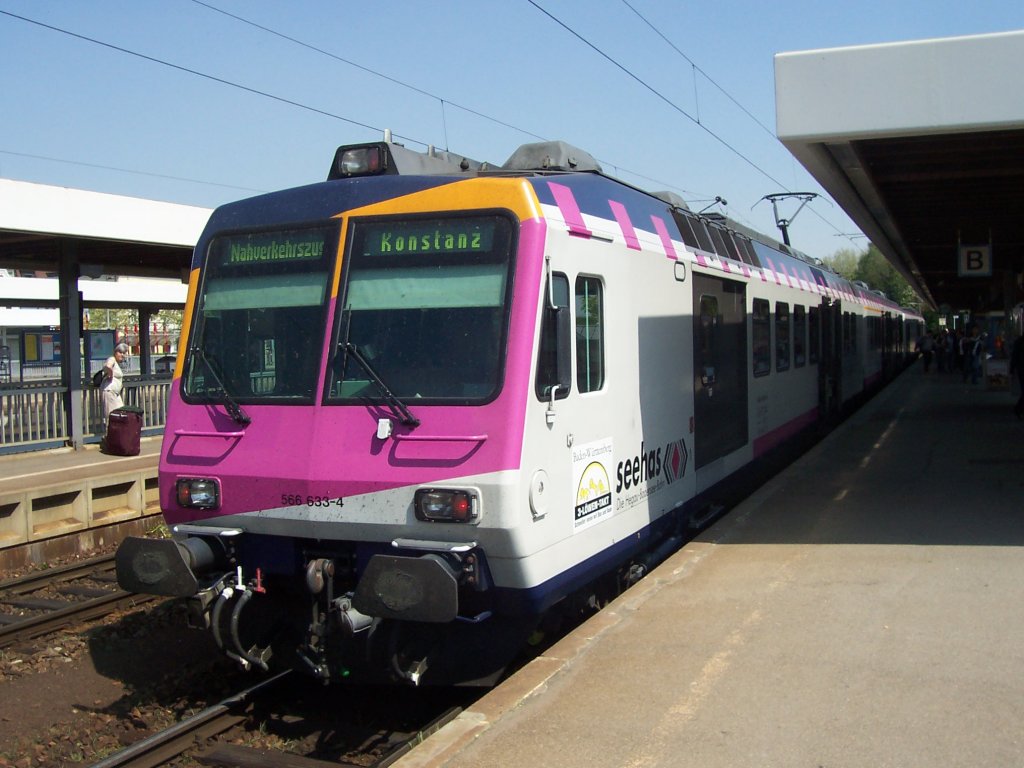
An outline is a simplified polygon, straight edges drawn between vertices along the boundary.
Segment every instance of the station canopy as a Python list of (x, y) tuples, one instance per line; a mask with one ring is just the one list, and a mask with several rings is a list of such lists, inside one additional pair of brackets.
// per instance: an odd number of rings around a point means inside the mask
[(1024, 91), (1020, 79), (1024, 66), (1024, 30), (996, 34), (778, 54), (775, 59), (777, 136), (932, 307), (981, 312), (1007, 309), (1024, 299), (1020, 288), (1024, 269)]
[(193, 249), (210, 214), (210, 209), (6, 179), (0, 179), (0, 269), (56, 274), (63, 259), (71, 257), (77, 264), (83, 277), (122, 276), (173, 278), (187, 281)]

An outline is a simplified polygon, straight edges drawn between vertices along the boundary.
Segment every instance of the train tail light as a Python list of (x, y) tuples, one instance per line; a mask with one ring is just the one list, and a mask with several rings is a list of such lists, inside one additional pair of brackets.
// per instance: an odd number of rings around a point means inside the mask
[(214, 509), (219, 507), (219, 485), (216, 480), (210, 479), (185, 478), (176, 480), (176, 495), (178, 504), (183, 507), (206, 509)]
[(479, 512), (477, 501), (473, 495), (467, 491), (442, 489), (418, 489), (415, 494), (414, 503), (416, 518), (422, 521), (439, 522), (455, 522), (464, 523), (473, 521), (478, 518)]

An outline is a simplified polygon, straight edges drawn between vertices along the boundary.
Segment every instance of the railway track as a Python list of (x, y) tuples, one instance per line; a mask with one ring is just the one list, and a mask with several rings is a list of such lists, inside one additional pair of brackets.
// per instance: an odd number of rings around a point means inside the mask
[(198, 744), (245, 721), (253, 701), (260, 695), (266, 695), (291, 673), (281, 672), (214, 705), (168, 728), (149, 736), (95, 764), (91, 768), (155, 768), (193, 748)]
[(98, 618), (118, 609), (142, 604), (156, 598), (126, 592), (117, 586), (113, 554), (78, 563), (32, 573), (0, 584), (0, 649), (53, 632), (73, 624)]
[(285, 670), (168, 728), (151, 735), (95, 764), (90, 768), (155, 768), (196, 750), (189, 758), (199, 764), (224, 768), (321, 768), (333, 765), (360, 765), (372, 768), (387, 768), (430, 735), (452, 720), (462, 711), (460, 707), (452, 707), (416, 731), (390, 731), (373, 739), (373, 743), (386, 745), (375, 749), (358, 762), (327, 760), (282, 751), (229, 744), (203, 745), (209, 741), (252, 718), (257, 705), (280, 694), (281, 683), (292, 674)]

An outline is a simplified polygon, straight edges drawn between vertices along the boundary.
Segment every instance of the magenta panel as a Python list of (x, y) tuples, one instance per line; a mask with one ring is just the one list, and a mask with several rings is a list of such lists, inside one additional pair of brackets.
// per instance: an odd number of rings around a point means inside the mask
[(178, 476), (217, 478), (223, 485), (222, 515), (283, 506), (282, 495), (345, 497), (404, 486), (444, 481), (449, 478), (514, 469), (520, 467), (526, 406), (532, 392), (529, 377), (543, 262), (544, 221), (535, 220), (522, 223), (514, 280), (505, 381), (495, 401), (475, 406), (411, 405), (422, 424), (413, 431), (395, 421), (393, 437), (383, 440), (376, 438), (377, 419), (391, 414), (378, 405), (245, 405), (252, 422), (244, 428), (234, 422), (220, 405), (193, 406), (181, 402), (177, 379), (172, 391), (160, 465), (161, 505), (170, 524), (211, 515), (177, 510), (174, 498), (174, 479)]

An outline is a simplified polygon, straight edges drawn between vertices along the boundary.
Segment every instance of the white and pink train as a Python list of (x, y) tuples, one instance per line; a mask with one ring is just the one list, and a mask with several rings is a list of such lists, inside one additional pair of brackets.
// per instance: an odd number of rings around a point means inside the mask
[(160, 463), (160, 502), (173, 539), (128, 539), (118, 552), (118, 580), (132, 591), (187, 597), (196, 623), (210, 629), (225, 652), (246, 666), (297, 665), (324, 680), (397, 680), (421, 684), (491, 683), (545, 618), (579, 604), (601, 580), (629, 582), (672, 548), (722, 484), (792, 436), (825, 422), (904, 366), (923, 319), (862, 285), (853, 285), (778, 243), (719, 218), (694, 215), (678, 200), (646, 193), (604, 175), (589, 155), (562, 143), (527, 145), (499, 169), (440, 153), (419, 154), (386, 141), (338, 148), (328, 181), (230, 204), (215, 211), (195, 250), (186, 315)]

